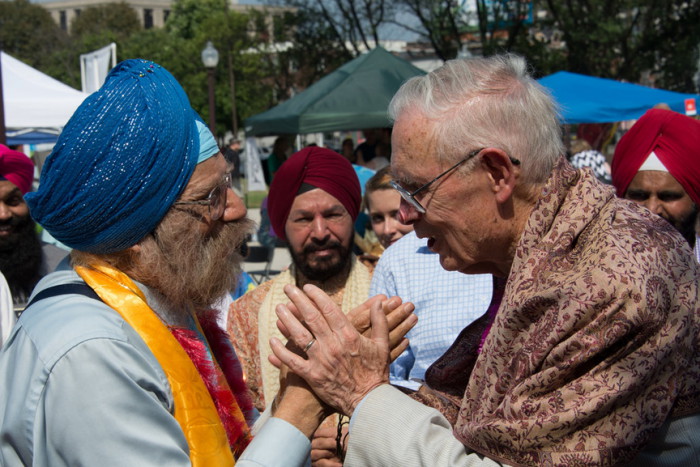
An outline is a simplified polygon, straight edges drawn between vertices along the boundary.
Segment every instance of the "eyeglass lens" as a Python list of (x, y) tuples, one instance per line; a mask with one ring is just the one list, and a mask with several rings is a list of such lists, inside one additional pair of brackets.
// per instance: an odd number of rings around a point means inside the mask
[(398, 192), (403, 199), (405, 201), (409, 204), (420, 213), (425, 213), (425, 209), (420, 204), (409, 192), (395, 181), (391, 181), (390, 183)]
[(212, 220), (217, 220), (222, 217), (224, 212), (227, 200), (227, 194), (230, 183), (227, 178), (223, 183), (214, 188), (210, 195), (210, 213)]

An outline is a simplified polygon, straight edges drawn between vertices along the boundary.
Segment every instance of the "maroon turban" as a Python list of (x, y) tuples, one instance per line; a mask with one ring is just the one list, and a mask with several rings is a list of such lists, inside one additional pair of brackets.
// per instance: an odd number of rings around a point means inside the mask
[(622, 138), (617, 145), (612, 163), (612, 180), (619, 196), (623, 197), (632, 180), (648, 157), (653, 152), (670, 173), (683, 187), (688, 195), (696, 204), (700, 206), (700, 122), (684, 115), (671, 111), (659, 109), (653, 109), (646, 112)]
[(22, 153), (11, 149), (6, 146), (0, 144), (0, 179), (6, 179), (18, 187), (22, 194), (25, 194), (31, 190), (32, 183), (34, 176), (34, 166), (33, 162), (29, 157)]
[(334, 151), (319, 147), (307, 147), (296, 153), (283, 163), (275, 174), (270, 188), (268, 200), (268, 212), (273, 230), (281, 239), (286, 240), (285, 225), (294, 200), (303, 183), (322, 189), (339, 200), (354, 220), (358, 217), (361, 200), (361, 192), (358, 178), (350, 162), (342, 156)]

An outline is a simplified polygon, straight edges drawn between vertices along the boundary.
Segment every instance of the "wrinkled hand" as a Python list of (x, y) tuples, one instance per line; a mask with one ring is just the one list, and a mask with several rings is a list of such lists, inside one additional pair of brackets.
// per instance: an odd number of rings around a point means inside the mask
[[(357, 331), (366, 337), (370, 337), (371, 328), (370, 319), (370, 311), (372, 306), (377, 303), (381, 304), (382, 310), (387, 317), (389, 333), (390, 360), (392, 362), (406, 350), (409, 345), (409, 341), (404, 335), (417, 324), (418, 318), (413, 312), (415, 308), (412, 302), (402, 303), (402, 299), (396, 296), (389, 299), (384, 295), (376, 295), (349, 312), (347, 316)], [(303, 318), (292, 302), (287, 305), (297, 319), (303, 322)], [(279, 319), (276, 324), (284, 336), (289, 339), (289, 332)]]
[[(337, 452), (337, 428), (333, 427), (328, 427), (322, 426), (315, 432), (311, 441), (311, 459), (313, 467), (340, 467), (343, 465)], [(343, 427), (343, 449), (347, 449), (347, 434), (348, 430), (347, 425)]]
[(370, 310), (374, 303), (380, 302), (384, 313), (387, 317), (389, 334), (390, 361), (394, 361), (397, 357), (403, 353), (409, 345), (409, 341), (405, 337), (406, 333), (416, 325), (417, 321), (417, 317), (413, 313), (415, 307), (411, 302), (403, 303), (399, 297), (395, 296), (388, 299), (383, 295), (376, 295), (348, 313), (347, 316), (354, 326), (356, 330), (364, 336), (369, 338), (371, 329), (370, 322)]
[[(280, 389), (272, 404), (272, 416), (283, 419), (295, 426), (308, 437), (317, 429), (320, 424), (332, 411), (328, 406), (313, 393), (306, 382), (299, 376), (290, 372), (286, 364), (279, 367), (280, 373)], [(303, 355), (302, 351), (291, 340), (287, 345), (287, 350), (297, 355)]]
[(306, 326), (297, 318), (287, 305), (277, 305), (276, 312), (291, 341), (303, 349), (314, 338), (315, 342), (307, 351), (308, 360), (287, 349), (279, 339), (273, 338), (269, 341), (274, 354), (270, 356), (270, 362), (278, 368), (283, 364), (288, 366), (292, 372), (302, 377), (322, 400), (341, 413), (350, 416), (361, 399), (374, 388), (388, 381), (389, 349), (388, 323), (380, 303), (373, 303), (370, 312), (371, 333), (369, 338), (360, 335), (349, 320), (324, 292), (312, 285), (305, 285), (303, 290), (288, 284), (284, 290), (302, 317)]

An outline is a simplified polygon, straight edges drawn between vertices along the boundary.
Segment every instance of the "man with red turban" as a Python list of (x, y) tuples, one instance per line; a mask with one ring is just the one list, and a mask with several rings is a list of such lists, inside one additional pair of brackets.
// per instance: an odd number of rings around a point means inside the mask
[[(372, 269), (370, 265), (362, 263), (352, 252), (355, 221), (360, 211), (361, 191), (358, 178), (351, 163), (335, 151), (318, 147), (307, 147), (293, 155), (279, 167), (271, 184), (268, 200), (270, 221), (276, 235), (287, 242), (292, 259), (291, 266), (276, 277), (262, 284), (233, 303), (228, 312), (228, 331), (246, 376), (246, 382), (253, 395), (253, 402), (260, 411), (273, 405), (273, 399), (280, 389), (280, 371), (268, 361), (272, 354), (269, 342), (271, 338), (285, 339), (277, 326), (276, 307), (289, 301), (284, 290), (287, 285), (302, 287), (306, 284), (312, 284), (322, 289), (345, 314), (359, 315), (377, 301), (386, 298), (381, 295), (368, 300)], [(335, 455), (336, 417), (332, 416), (315, 434), (316, 440), (312, 445), (312, 459)], [(386, 314), (402, 303), (396, 298), (382, 302)], [(415, 324), (415, 320), (406, 320), (396, 331), (402, 336)], [(405, 340), (391, 351), (393, 358), (401, 354), (409, 342)], [(407, 304), (399, 309), (399, 313), (412, 311), (414, 306)], [(315, 343), (312, 339), (306, 346), (305, 352)]]
[(617, 145), (612, 165), (612, 179), (618, 195), (643, 205), (665, 219), (679, 231), (693, 248), (697, 245), (695, 227), (700, 201), (700, 160), (698, 156), (700, 149), (700, 122), (672, 111), (659, 109), (652, 109), (645, 113), (623, 137)]
[(287, 242), (292, 259), (290, 268), (271, 280), (264, 283), (231, 305), (228, 318), (228, 331), (243, 365), (248, 385), (255, 395), (254, 403), (260, 411), (271, 403), (279, 388), (279, 372), (267, 359), (271, 351), (267, 343), (272, 336), (282, 337), (277, 328), (276, 305), (289, 302), (282, 289), (287, 283), (300, 286), (311, 282), (327, 292), (346, 313), (364, 302), (368, 296), (372, 272), (351, 253), (354, 234), (354, 222), (360, 210), (361, 192), (358, 179), (350, 162), (334, 151), (318, 147), (307, 147), (293, 155), (279, 167), (271, 185), (269, 195), (269, 214), (272, 227), (278, 236)]
[(0, 270), (7, 280), (11, 292), (15, 313), (23, 310), (29, 296), (34, 287), (42, 277), (52, 271), (67, 253), (50, 244), (42, 243), (36, 231), (35, 223), (30, 216), (29, 211), (24, 195), (31, 191), (34, 174), (34, 165), (31, 159), (22, 153), (0, 144)]

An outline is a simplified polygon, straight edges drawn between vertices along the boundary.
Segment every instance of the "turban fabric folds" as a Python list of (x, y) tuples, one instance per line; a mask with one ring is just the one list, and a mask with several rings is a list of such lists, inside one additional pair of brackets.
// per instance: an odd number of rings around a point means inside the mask
[(123, 61), (110, 72), (103, 86), (84, 101), (68, 122), (43, 168), (38, 191), (27, 196), (32, 217), (58, 240), (71, 248), (101, 254), (122, 250), (135, 244), (154, 229), (186, 186), (198, 162), (218, 152), (207, 144), (206, 154), (200, 154), (200, 130), (207, 140), (213, 139), (190, 104), (184, 90), (169, 72), (154, 62), (138, 59)]
[(276, 173), (270, 188), (268, 200), (270, 221), (275, 232), (281, 239), (286, 240), (285, 227), (294, 199), (303, 183), (322, 189), (340, 201), (354, 221), (358, 217), (361, 200), (361, 192), (359, 182), (351, 163), (341, 155), (329, 149), (317, 147), (307, 147), (291, 156), (288, 160), (283, 163)]
[(612, 163), (612, 177), (618, 196), (623, 196), (632, 180), (652, 152), (669, 172), (683, 187), (688, 195), (696, 204), (700, 206), (700, 122), (684, 115), (671, 111), (659, 109), (653, 109), (646, 112), (622, 138), (617, 145)]
[(11, 149), (6, 146), (0, 144), (0, 179), (5, 179), (18, 187), (22, 194), (28, 193), (31, 189), (32, 182), (34, 177), (34, 165), (32, 160), (23, 153)]

